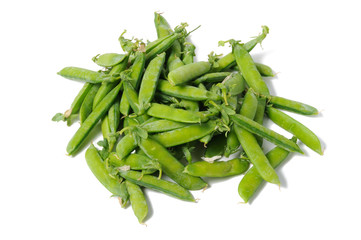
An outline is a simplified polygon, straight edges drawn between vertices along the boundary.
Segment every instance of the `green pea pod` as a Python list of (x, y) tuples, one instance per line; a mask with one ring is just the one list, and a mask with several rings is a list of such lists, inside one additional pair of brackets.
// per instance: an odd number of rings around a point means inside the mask
[(155, 140), (154, 140), (149, 137), (146, 139), (140, 139), (139, 143), (139, 147), (145, 152), (148, 157), (160, 163), (164, 173), (176, 182), (181, 186), (187, 189), (192, 190), (197, 190), (205, 188), (207, 185), (202, 179), (195, 177), (189, 175), (185, 173), (183, 173), (184, 167), (181, 163), (168, 152), (168, 150)]
[(302, 151), (297, 144), (293, 142), (281, 135), (253, 121), (248, 118), (238, 114), (231, 116), (231, 118), (236, 125), (252, 133), (262, 137), (270, 142), (287, 150), (291, 152), (298, 152), (302, 154), (304, 153)]
[[(275, 76), (273, 72), (272, 68), (271, 68), (268, 66), (264, 64), (255, 62), (256, 67), (262, 77), (273, 77)], [(232, 68), (232, 69), (236, 71), (239, 71), (239, 67), (237, 65)]]
[(273, 107), (292, 112), (299, 114), (306, 115), (316, 115), (320, 112), (317, 109), (309, 105), (299, 102), (280, 97), (274, 96), (270, 96), (269, 101), (272, 105)]
[(188, 82), (206, 73), (210, 70), (211, 66), (209, 62), (197, 62), (185, 65), (174, 70), (168, 73), (168, 81), (173, 85), (180, 85)]
[(194, 124), (173, 130), (156, 134), (151, 137), (166, 147), (170, 147), (179, 145), (199, 139), (215, 131), (217, 125), (215, 121), (211, 120), (207, 122), (200, 124)]
[(212, 83), (219, 82), (223, 81), (224, 79), (230, 75), (231, 75), (231, 72), (218, 72), (214, 73), (209, 73), (205, 74), (202, 76), (193, 81), (193, 83), (197, 85), (201, 83), (206, 82)]
[(169, 120), (164, 119), (160, 119), (158, 120), (144, 123), (141, 127), (149, 133), (155, 133), (166, 132), (172, 130), (181, 128), (190, 125), (186, 123), (177, 122)]
[(93, 101), (100, 87), (100, 84), (94, 84), (84, 99), (84, 100), (79, 111), (79, 115), (80, 123), (82, 124), (92, 111), (93, 109)]
[(129, 195), (128, 194), (121, 184), (121, 180), (118, 178), (111, 176), (105, 165), (102, 160), (102, 159), (94, 145), (91, 144), (89, 148), (87, 150), (85, 154), (85, 157), (87, 164), (92, 172), (102, 185), (110, 191), (113, 195), (121, 198), (123, 204), (121, 205), (124, 207), (127, 201)]
[(108, 53), (104, 54), (95, 56), (92, 60), (98, 65), (102, 67), (112, 67), (118, 64), (124, 60), (127, 56), (126, 54)]
[(288, 115), (282, 112), (281, 111), (271, 107), (267, 107), (267, 114), (270, 119), (279, 126), (287, 131), (291, 133), (295, 136), (307, 146), (314, 151), (321, 155), (323, 155), (322, 149), (320, 141), (316, 135), (308, 128), (299, 122)]
[(172, 96), (184, 99), (196, 101), (200, 101), (211, 100), (218, 101), (222, 99), (222, 97), (214, 93), (197, 87), (186, 85), (175, 86), (169, 83), (168, 81), (164, 80), (160, 80), (158, 86), (158, 90), (163, 93)]
[(130, 170), (128, 171), (121, 171), (119, 172), (120, 176), (121, 176), (127, 180), (132, 182), (138, 185), (164, 193), (170, 196), (175, 197), (182, 200), (193, 202), (195, 202), (195, 200), (191, 193), (186, 189), (178, 185), (178, 184), (161, 179), (159, 179), (155, 176), (147, 175), (142, 176), (142, 173), (136, 171), (132, 171)]
[(130, 133), (121, 138), (116, 147), (116, 152), (119, 158), (119, 159), (123, 159), (129, 155), (137, 146), (137, 143), (134, 135)]
[(139, 105), (139, 101), (138, 94), (130, 82), (126, 81), (124, 81), (124, 92), (127, 98), (127, 100), (134, 113), (138, 115), (138, 114), (141, 115), (141, 106)]
[[(250, 200), (260, 186), (264, 180), (263, 179), (255, 167), (251, 167), (244, 176), (239, 184), (238, 188), (238, 192), (241, 197), (244, 201), (246, 203)], [(266, 154), (266, 156), (270, 163), (273, 168), (277, 168), (287, 157), (289, 154), (289, 152), (279, 147), (275, 147), (270, 151)], [(296, 142), (296, 138), (293, 138), (292, 141)]]
[(230, 131), (227, 136), (226, 146), (224, 151), (224, 155), (225, 157), (229, 157), (231, 154), (236, 153), (240, 146), (240, 143), (233, 127), (232, 127)]
[[(103, 137), (103, 139), (106, 139), (108, 144), (109, 147), (110, 140), (111, 142), (110, 137), (111, 133), (109, 125), (109, 119), (108, 115), (105, 115), (101, 121), (101, 129)], [(107, 150), (110, 150), (110, 146), (109, 149)]]
[(172, 33), (172, 30), (169, 24), (165, 18), (160, 14), (156, 12), (154, 14), (154, 22), (156, 29), (158, 38), (161, 38), (167, 36)]
[(139, 105), (144, 109), (153, 99), (157, 86), (159, 77), (164, 65), (166, 55), (167, 54), (163, 53), (153, 59), (149, 64), (146, 69), (143, 77), (142, 80), (139, 91)]
[(204, 113), (200, 112), (193, 112), (181, 109), (179, 109), (173, 108), (167, 105), (152, 103), (150, 108), (148, 109), (147, 114), (150, 116), (169, 120), (186, 123), (199, 123), (204, 122), (208, 120)]
[[(168, 59), (167, 64), (167, 68), (169, 72), (174, 70), (185, 65), (181, 59), (178, 57), (173, 55), (177, 55), (175, 53), (171, 52), (171, 54)], [(174, 56), (172, 59), (171, 56)]]
[(147, 202), (141, 188), (137, 185), (135, 184), (130, 181), (125, 181), (127, 190), (129, 194), (130, 198), (129, 197), (130, 201), (133, 211), (139, 222), (139, 223), (143, 223), (143, 222), (146, 217), (148, 213), (148, 207)]
[[(249, 159), (259, 172), (261, 174), (262, 178), (271, 183), (281, 185), (277, 174), (270, 164), (268, 160), (264, 154), (262, 148), (258, 144), (256, 139), (254, 135), (247, 129), (243, 129), (239, 126), (235, 124), (234, 129), (240, 143), (243, 149), (246, 153)], [(249, 90), (246, 95), (241, 108), (241, 116), (245, 119), (252, 121), (256, 113), (258, 103), (257, 99), (251, 90)]]
[(189, 42), (185, 42), (183, 45), (183, 53), (184, 51), (182, 58), (183, 63), (186, 65), (194, 62), (195, 50), (196, 49), (195, 45)]
[(119, 108), (119, 99), (116, 99), (114, 103), (111, 107), (108, 112), (108, 118), (110, 134), (108, 142), (109, 144), (109, 150), (112, 151), (117, 140), (116, 133), (120, 124), (120, 120), (121, 118)]
[(101, 83), (105, 81), (114, 81), (117, 79), (114, 79), (110, 76), (102, 72), (98, 72), (82, 68), (74, 67), (66, 67), (59, 71), (58, 74), (59, 75), (65, 78), (72, 80), (82, 81), (95, 84), (97, 83)]
[(152, 60), (154, 58), (168, 50), (174, 43), (178, 38), (182, 36), (182, 34), (178, 33), (174, 33), (170, 35), (169, 34), (169, 38), (167, 35), (163, 41), (159, 41), (161, 42), (153, 48), (151, 49), (153, 50), (148, 51), (149, 47), (146, 50), (146, 62), (148, 62)]
[(198, 112), (199, 110), (199, 105), (197, 101), (194, 101), (185, 99), (181, 99), (179, 103), (179, 107), (181, 107), (189, 111)]
[(66, 149), (69, 155), (73, 155), (81, 146), (84, 142), (85, 138), (89, 135), (90, 132), (99, 121), (106, 113), (112, 105), (118, 94), (122, 85), (122, 81), (110, 92), (107, 95), (97, 106), (92, 112), (86, 119), (83, 123), (69, 142)]
[(212, 163), (204, 161), (200, 161), (192, 163), (186, 166), (184, 172), (189, 174), (193, 176), (204, 177), (225, 177), (239, 175), (247, 171), (249, 167), (249, 162), (243, 159), (237, 158), (227, 161), (220, 161)]

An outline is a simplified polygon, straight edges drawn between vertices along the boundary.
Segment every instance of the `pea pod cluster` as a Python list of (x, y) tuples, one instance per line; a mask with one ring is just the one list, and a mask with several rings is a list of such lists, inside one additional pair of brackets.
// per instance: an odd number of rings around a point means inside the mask
[[(211, 52), (208, 59), (199, 61), (195, 57), (196, 45), (189, 40), (188, 24), (182, 23), (173, 29), (161, 14), (155, 13), (154, 21), (158, 39), (145, 42), (136, 38), (126, 39), (124, 31), (118, 39), (121, 48), (120, 53), (106, 53), (96, 55), (92, 60), (100, 69), (90, 70), (79, 67), (66, 67), (57, 72), (61, 77), (82, 82), (83, 86), (75, 97), (69, 109), (54, 116), (52, 121), (66, 121), (69, 126), (79, 118), (80, 126), (70, 139), (66, 148), (68, 155), (73, 156), (79, 153), (86, 147), (85, 158), (91, 171), (99, 181), (114, 197), (118, 197), (122, 207), (131, 206), (139, 222), (143, 223), (147, 220), (149, 200), (144, 192), (147, 188), (184, 201), (197, 202), (190, 191), (206, 189), (209, 185), (205, 179), (218, 178), (226, 178), (243, 175), (238, 186), (238, 193), (245, 203), (249, 201), (264, 181), (278, 185), (282, 185), (275, 169), (292, 154), (303, 154), (305, 146), (321, 155), (323, 154), (322, 145), (317, 135), (304, 125), (289, 115), (285, 111), (309, 116), (318, 114), (318, 110), (314, 107), (304, 103), (273, 95), (263, 78), (274, 78), (273, 69), (263, 63), (254, 62), (251, 51), (265, 39), (269, 33), (268, 26), (262, 26), (262, 31), (258, 36), (247, 42), (235, 40), (219, 41), (219, 45), (230, 44), (233, 50), (223, 56)], [(270, 120), (291, 134), (286, 136), (269, 129), (264, 123)], [(97, 147), (93, 144), (88, 145), (99, 129), (102, 135)], [(263, 149), (263, 140), (275, 145), (274, 149), (266, 154)], [(300, 146), (297, 141), (305, 144)]]

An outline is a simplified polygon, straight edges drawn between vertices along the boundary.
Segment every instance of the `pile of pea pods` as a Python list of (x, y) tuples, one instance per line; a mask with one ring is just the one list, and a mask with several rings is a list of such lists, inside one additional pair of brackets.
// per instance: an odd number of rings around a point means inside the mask
[[(63, 121), (70, 125), (76, 121), (80, 121), (80, 126), (67, 145), (67, 153), (73, 156), (86, 147), (85, 158), (90, 169), (97, 179), (115, 196), (119, 198), (122, 207), (132, 206), (135, 215), (142, 224), (147, 218), (148, 210), (147, 201), (143, 192), (147, 188), (158, 191), (181, 200), (195, 202), (190, 190), (206, 189), (208, 185), (204, 178), (220, 178), (244, 174), (238, 186), (238, 193), (246, 204), (264, 181), (280, 185), (279, 178), (275, 170), (292, 152), (303, 153), (296, 141), (300, 141), (305, 145), (322, 156), (322, 146), (317, 136), (308, 128), (284, 112), (286, 111), (306, 115), (316, 115), (319, 111), (310, 105), (272, 95), (262, 77), (274, 77), (273, 70), (268, 66), (253, 61), (249, 52), (266, 38), (269, 32), (268, 26), (262, 26), (262, 32), (256, 37), (245, 43), (236, 40), (220, 41), (220, 45), (228, 44), (232, 45), (232, 51), (225, 56), (210, 53), (208, 61), (195, 61), (195, 46), (189, 39), (191, 31), (187, 30), (188, 24), (182, 23), (173, 30), (161, 14), (155, 13), (154, 21), (158, 39), (145, 43), (137, 38), (127, 39), (124, 31), (118, 39), (124, 53), (108, 53), (95, 56), (92, 60), (102, 68), (98, 72), (76, 67), (65, 67), (58, 74), (64, 78), (85, 82), (68, 110), (53, 117), (53, 121)], [(294, 135), (290, 139), (264, 126), (263, 121), (268, 119)], [(97, 147), (92, 144), (85, 146), (89, 139), (100, 123), (103, 140), (99, 141)], [(276, 146), (266, 154), (262, 147), (264, 139)]]

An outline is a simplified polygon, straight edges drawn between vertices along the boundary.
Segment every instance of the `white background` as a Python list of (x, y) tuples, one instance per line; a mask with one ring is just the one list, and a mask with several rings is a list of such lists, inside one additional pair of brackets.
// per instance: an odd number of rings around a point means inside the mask
[[(355, 1), (173, 1), (154, 1), (3, 1), (0, 5), (1, 120), (0, 215), (0, 239), (238, 239), (361, 239), (360, 228), (361, 205), (360, 188), (360, 111), (359, 96), (361, 84), (360, 73), (361, 17)], [(77, 66), (97, 70), (97, 66), (90, 59), (98, 53), (121, 52), (117, 39), (124, 29), (128, 30), (127, 37), (135, 36), (153, 41), (156, 37), (153, 21), (153, 11), (161, 11), (173, 27), (181, 22), (188, 22), (191, 28), (202, 25), (191, 37), (197, 48), (197, 60), (207, 60), (207, 54), (213, 50), (218, 53), (231, 51), (229, 47), (217, 48), (217, 41), (232, 38), (247, 41), (261, 31), (261, 25), (269, 25), (270, 33), (263, 43), (263, 50), (258, 46), (251, 52), (255, 59), (271, 66), (278, 74), (277, 78), (265, 80), (273, 94), (305, 102), (317, 107), (322, 113), (316, 117), (293, 116), (314, 131), (321, 138), (325, 151), (322, 157), (301, 145), (306, 155), (295, 155), (278, 171), (282, 184), (281, 189), (268, 183), (250, 204), (240, 204), (237, 188), (240, 176), (221, 181), (211, 181), (211, 189), (192, 193), (201, 200), (197, 203), (188, 203), (150, 191), (145, 191), (151, 207), (151, 215), (145, 226), (138, 223), (131, 209), (123, 209), (97, 181), (86, 165), (83, 151), (74, 158), (66, 156), (65, 146), (79, 125), (67, 128), (64, 123), (51, 122), (52, 115), (67, 110), (82, 84), (60, 78), (56, 73), (65, 66)]]

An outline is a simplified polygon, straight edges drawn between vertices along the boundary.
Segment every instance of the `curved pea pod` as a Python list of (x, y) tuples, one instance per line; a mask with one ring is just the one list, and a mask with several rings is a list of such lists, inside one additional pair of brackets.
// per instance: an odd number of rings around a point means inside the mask
[(166, 55), (164, 52), (156, 57), (150, 62), (145, 71), (142, 80), (139, 91), (138, 100), (140, 105), (142, 109), (147, 107), (153, 99), (155, 92), (157, 88), (158, 80), (164, 64)]
[(212, 83), (219, 82), (223, 81), (224, 79), (230, 75), (231, 75), (231, 72), (218, 72), (214, 73), (209, 73), (205, 74), (202, 76), (193, 81), (193, 83), (197, 85), (201, 83), (206, 82)]
[(235, 132), (234, 128), (232, 127), (230, 131), (227, 136), (226, 145), (224, 152), (224, 156), (227, 157), (229, 157), (231, 154), (236, 153), (240, 146), (240, 143)]
[(187, 189), (192, 190), (197, 190), (202, 189), (208, 185), (200, 178), (196, 177), (183, 173), (184, 167), (177, 159), (173, 157), (173, 155), (169, 153), (167, 149), (155, 140), (151, 139), (151, 136), (146, 139), (140, 139), (139, 146), (149, 158), (159, 162), (164, 173), (176, 182), (181, 186)]
[(231, 116), (231, 118), (236, 125), (250, 132), (262, 137), (268, 141), (287, 150), (291, 152), (298, 152), (302, 154), (304, 153), (302, 151), (297, 144), (291, 141), (285, 137), (277, 133), (272, 130), (265, 127), (261, 125), (256, 122), (249, 119), (241, 115), (236, 114), (236, 115)]
[(92, 60), (98, 65), (104, 67), (112, 67), (118, 64), (124, 60), (127, 56), (126, 54), (108, 53), (104, 54), (95, 56)]
[(166, 147), (170, 147), (179, 145), (199, 139), (215, 131), (217, 126), (216, 122), (212, 120), (208, 121), (208, 122), (200, 124), (194, 124), (184, 127), (169, 131), (152, 135), (153, 140), (154, 139)]
[(322, 149), (320, 141), (316, 135), (308, 128), (293, 118), (277, 109), (271, 107), (267, 107), (267, 114), (270, 119), (279, 126), (287, 131), (291, 133), (295, 136), (302, 142), (311, 149), (321, 155), (323, 155)]
[(90, 145), (85, 154), (85, 157), (87, 164), (92, 172), (102, 185), (110, 191), (114, 196), (119, 196), (122, 201), (121, 200), (123, 208), (124, 207), (127, 201), (129, 196), (128, 193), (122, 184), (120, 179), (112, 176), (110, 176), (110, 174), (102, 160), (102, 159), (94, 145)]
[(77, 131), (69, 142), (66, 149), (69, 155), (73, 155), (81, 146), (86, 138), (94, 127), (109, 109), (112, 105), (118, 94), (122, 85), (122, 81), (110, 92), (107, 95), (97, 106), (87, 118)]
[(161, 119), (157, 120), (149, 122), (145, 122), (141, 127), (149, 133), (155, 133), (166, 132), (172, 130), (178, 129), (190, 125), (186, 123), (177, 122), (169, 120), (164, 119)]
[(226, 87), (228, 91), (228, 93), (232, 96), (238, 95), (242, 93), (245, 89), (245, 83), (244, 79), (240, 73), (238, 72), (234, 73), (233, 73), (224, 79), (223, 83)]
[(121, 138), (116, 147), (116, 152), (119, 158), (119, 159), (123, 159), (129, 155), (137, 146), (137, 144), (135, 136), (132, 134), (130, 133)]
[[(246, 203), (250, 200), (260, 186), (264, 180), (263, 179), (255, 167), (253, 167), (249, 169), (240, 182), (238, 188), (238, 192), (241, 197), (244, 201)], [(266, 154), (266, 156), (270, 163), (273, 168), (277, 168), (287, 157), (289, 154), (289, 152), (279, 147), (275, 147), (270, 151)], [(293, 138), (292, 141), (296, 142), (296, 138)]]
[(186, 123), (197, 123), (204, 122), (208, 120), (207, 116), (204, 113), (200, 112), (196, 112), (188, 111), (183, 109), (179, 109), (173, 108), (167, 105), (152, 103), (150, 108), (148, 109), (147, 114), (150, 116), (169, 120)]
[(133, 211), (139, 222), (139, 223), (143, 223), (143, 222), (146, 217), (148, 213), (148, 207), (147, 202), (141, 188), (137, 185), (133, 183), (130, 181), (126, 180), (125, 183), (126, 183), (126, 187), (130, 197), (129, 198)]
[(129, 81), (124, 81), (124, 92), (126, 96), (128, 102), (134, 113), (138, 115), (139, 113), (141, 116), (141, 107), (139, 104), (139, 99), (138, 95), (136, 91)]
[(72, 80), (82, 81), (95, 84), (97, 83), (101, 83), (104, 81), (112, 81), (116, 80), (114, 79), (110, 76), (102, 72), (98, 72), (82, 68), (76, 67), (66, 67), (59, 71), (58, 74), (59, 75), (65, 78)]
[[(167, 68), (169, 72), (174, 70), (180, 67), (184, 66), (184, 64), (182, 60), (178, 57), (172, 55), (176, 55), (172, 51), (170, 57), (168, 59), (167, 64)], [(174, 57), (170, 58), (172, 56), (173, 56)]]
[[(103, 139), (106, 139), (108, 144), (109, 144), (110, 140), (110, 131), (108, 115), (105, 115), (101, 121), (101, 130), (103, 137)], [(110, 151), (110, 148), (109, 149)]]
[(198, 112), (199, 110), (199, 105), (197, 101), (190, 100), (186, 99), (181, 99), (178, 105), (178, 106), (183, 108), (189, 111)]
[(173, 33), (168, 36), (165, 37), (164, 40), (161, 41), (149, 51), (150, 47), (146, 48), (146, 62), (148, 62), (150, 61), (158, 55), (161, 54), (169, 49), (180, 36), (182, 36), (182, 34), (178, 33)]
[(221, 134), (214, 136), (210, 142), (208, 144), (203, 158), (202, 159), (206, 161), (208, 160), (206, 159), (212, 159), (212, 160), (221, 158), (223, 156), (225, 149), (227, 139), (224, 134)]
[(201, 62), (197, 62), (185, 65), (174, 70), (168, 73), (168, 81), (173, 85), (178, 85), (183, 84), (192, 80), (206, 73), (210, 70), (211, 66), (210, 64), (211, 63), (199, 61)]
[(136, 184), (153, 190), (161, 192), (173, 197), (183, 200), (193, 202), (195, 202), (195, 200), (191, 193), (186, 189), (182, 187), (175, 183), (164, 180), (151, 175), (147, 175), (141, 176), (143, 175), (139, 172), (135, 171), (128, 170), (130, 171), (119, 171), (120, 176), (121, 176), (127, 180), (132, 182)]
[(204, 161), (200, 161), (192, 163), (186, 166), (184, 172), (194, 176), (205, 177), (225, 177), (239, 175), (247, 171), (249, 167), (249, 162), (243, 159), (237, 158), (227, 161), (220, 161), (211, 163)]
[(222, 99), (222, 97), (214, 93), (197, 87), (186, 85), (175, 86), (169, 83), (168, 81), (164, 80), (160, 80), (158, 84), (158, 91), (159, 91), (165, 94), (176, 97), (189, 100), (198, 101), (213, 100), (218, 101)]
[(306, 115), (317, 115), (319, 111), (315, 108), (309, 105), (299, 102), (280, 97), (274, 96), (270, 96), (269, 101), (271, 103), (273, 107), (292, 112), (299, 114)]
[(156, 29), (158, 38), (161, 38), (166, 36), (172, 33), (172, 30), (169, 24), (165, 18), (159, 13), (155, 12), (154, 15), (154, 22)]
[[(256, 67), (262, 77), (274, 77), (275, 75), (272, 69), (272, 68), (267, 65), (261, 63), (255, 62)], [(238, 71), (239, 71), (239, 70), (238, 66), (236, 66), (231, 69)]]
[(196, 49), (195, 45), (189, 42), (185, 42), (184, 44), (183, 42), (183, 52), (184, 52), (182, 56), (182, 60), (185, 65), (188, 64), (192, 63), (194, 62), (195, 50)]
[(82, 124), (92, 111), (93, 107), (93, 101), (100, 87), (100, 84), (94, 84), (84, 99), (79, 111), (79, 119), (81, 124)]

